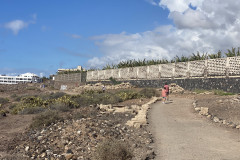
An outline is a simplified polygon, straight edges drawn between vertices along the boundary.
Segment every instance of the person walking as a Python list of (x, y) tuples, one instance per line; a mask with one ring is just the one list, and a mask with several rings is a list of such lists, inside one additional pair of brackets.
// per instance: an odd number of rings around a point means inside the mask
[(161, 103), (165, 104), (166, 100), (166, 95), (167, 97), (166, 93), (166, 89), (167, 88), (163, 87), (162, 92), (162, 96), (163, 100), (162, 98), (163, 102)]
[(166, 81), (164, 86), (166, 89), (166, 100), (169, 101), (169, 86), (167, 82)]
[(106, 88), (104, 84), (103, 84), (102, 88), (102, 92), (105, 93)]

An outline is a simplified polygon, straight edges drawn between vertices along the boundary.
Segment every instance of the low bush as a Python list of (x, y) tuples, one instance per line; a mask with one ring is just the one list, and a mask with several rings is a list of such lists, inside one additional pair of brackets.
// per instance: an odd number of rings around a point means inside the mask
[(43, 100), (56, 99), (57, 99), (66, 95), (66, 93), (62, 92), (57, 92), (55, 93), (53, 92), (47, 95), (41, 95), (41, 97)]
[(15, 104), (13, 104), (9, 106), (9, 109), (12, 109), (16, 107), (18, 105)]
[(36, 116), (33, 120), (30, 126), (30, 128), (40, 128), (51, 125), (52, 123), (56, 123), (58, 121), (63, 121), (63, 119), (59, 114), (58, 112), (54, 111), (46, 111), (42, 113), (41, 114)]
[(119, 92), (118, 91), (117, 96), (123, 101), (131, 99), (135, 99), (140, 98), (143, 96), (141, 94), (135, 91), (129, 90), (124, 90)]
[(6, 98), (1, 98), (0, 96), (0, 104), (3, 104), (1, 105), (8, 103), (10, 101)]
[(68, 112), (70, 109), (70, 107), (65, 104), (61, 103), (56, 103), (51, 105), (50, 105), (49, 109), (52, 110), (60, 111), (61, 112)]
[(32, 97), (24, 97), (22, 98), (20, 103), (13, 107), (11, 112), (14, 114), (16, 114), (20, 113), (24, 110), (26, 110), (27, 113), (29, 111), (27, 110), (32, 111), (35, 109), (26, 109), (29, 108), (36, 108), (41, 107), (46, 108), (46, 104), (47, 105), (40, 97), (36, 97), (30, 96)]
[(230, 95), (234, 95), (234, 93), (228, 92), (222, 91), (224, 90), (213, 90), (213, 92), (215, 95), (224, 96)]
[(15, 98), (19, 96), (15, 95), (17, 94), (13, 94), (12, 93), (11, 98)]
[(202, 93), (207, 92), (207, 90), (201, 89), (195, 89), (192, 91), (198, 94)]
[(121, 142), (117, 140), (109, 139), (108, 139), (104, 141), (97, 146), (95, 154), (95, 158), (98, 160), (131, 160), (133, 158), (133, 154), (132, 151), (129, 146), (126, 142)]
[(122, 101), (120, 97), (116, 95), (109, 93), (86, 93), (88, 94), (83, 94), (73, 97), (72, 96), (73, 101), (74, 101), (81, 106), (86, 106), (96, 104), (112, 104), (117, 103), (121, 101)]
[(123, 100), (117, 95), (109, 93), (103, 93), (101, 94), (94, 94), (94, 104), (112, 104), (117, 103)]
[(90, 107), (82, 107), (81, 110), (73, 114), (74, 115), (70, 118), (78, 119), (85, 118), (96, 118), (97, 114), (98, 114), (98, 110), (96, 108)]
[(112, 77), (109, 78), (109, 79), (112, 83), (114, 85), (121, 84), (121, 82), (119, 82), (115, 79)]
[(37, 114), (45, 111), (46, 109), (47, 108), (37, 107), (34, 107), (30, 108), (25, 108), (21, 111), (18, 113), (23, 114)]
[(152, 88), (145, 88), (141, 90), (140, 93), (141, 94), (145, 97), (148, 98), (154, 97), (155, 96), (161, 96), (157, 94), (159, 93), (157, 93), (156, 89)]
[(80, 94), (82, 95), (78, 95), (74, 97), (72, 97), (73, 101), (74, 101), (80, 106), (87, 106), (91, 104), (94, 104), (94, 99), (93, 95), (89, 94)]

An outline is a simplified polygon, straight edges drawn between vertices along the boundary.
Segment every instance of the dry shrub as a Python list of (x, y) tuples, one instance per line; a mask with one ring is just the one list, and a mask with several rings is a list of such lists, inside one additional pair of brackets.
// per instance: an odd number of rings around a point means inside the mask
[(46, 109), (47, 108), (37, 107), (34, 107), (30, 108), (24, 108), (21, 112), (20, 110), (20, 114), (37, 114), (45, 111)]
[(42, 95), (40, 96), (43, 100), (56, 99), (57, 99), (64, 96), (65, 95), (67, 94), (63, 92), (59, 92), (53, 93), (54, 92), (51, 93), (46, 95)]
[(145, 88), (141, 90), (140, 93), (140, 95), (141, 93), (144, 97), (149, 98), (156, 96), (161, 96), (157, 93), (156, 89), (152, 88)]
[(94, 107), (82, 107), (80, 110), (74, 113), (72, 118), (74, 119), (89, 118), (96, 118), (98, 113), (98, 109)]
[(63, 103), (57, 103), (50, 105), (49, 109), (50, 108), (52, 110), (54, 110), (64, 112), (68, 112), (70, 109), (71, 108), (67, 105)]
[(5, 104), (9, 102), (10, 101), (6, 98), (1, 98), (0, 96), (0, 104)]
[(97, 146), (95, 154), (95, 159), (98, 160), (131, 160), (133, 158), (133, 154), (131, 149), (130, 149), (128, 144), (125, 142), (120, 141), (111, 139), (108, 139), (104, 141)]
[(33, 120), (32, 125), (31, 123), (30, 128), (40, 128), (51, 125), (52, 123), (56, 123), (58, 121), (63, 121), (63, 118), (57, 113), (59, 112), (53, 111), (48, 111), (41, 113), (42, 114), (36, 116)]

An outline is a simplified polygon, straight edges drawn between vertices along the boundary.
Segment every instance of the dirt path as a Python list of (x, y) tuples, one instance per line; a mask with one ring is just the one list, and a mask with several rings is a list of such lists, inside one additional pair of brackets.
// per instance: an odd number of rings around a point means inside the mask
[(0, 119), (0, 159), (7, 154), (5, 153), (9, 150), (8, 146), (14, 143), (16, 143), (16, 142), (12, 140), (17, 136), (17, 134), (24, 132), (27, 126), (30, 124), (33, 117), (33, 115), (10, 115), (10, 114), (6, 117), (4, 117)]
[(222, 160), (240, 160), (239, 148), (240, 150), (240, 132), (230, 129), (219, 126), (210, 122), (204, 117), (193, 113), (192, 100), (188, 99), (178, 98), (173, 98), (171, 103), (165, 104), (159, 102), (153, 105), (151, 110), (149, 114), (150, 126), (152, 132), (155, 138), (156, 150), (157, 155), (156, 160)]

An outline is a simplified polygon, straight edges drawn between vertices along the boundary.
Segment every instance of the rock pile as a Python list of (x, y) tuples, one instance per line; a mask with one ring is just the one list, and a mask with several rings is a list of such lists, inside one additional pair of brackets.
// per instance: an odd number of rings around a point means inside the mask
[(151, 104), (155, 103), (158, 99), (157, 97), (153, 97), (148, 103), (143, 105), (140, 107), (136, 107), (136, 111), (134, 112), (137, 112), (137, 115), (126, 123), (128, 126), (132, 126), (138, 128), (142, 127), (142, 126), (147, 124), (147, 112)]
[(177, 93), (175, 94), (180, 93), (182, 93), (180, 94), (184, 93), (184, 89), (175, 83), (172, 83), (169, 85), (170, 93)]
[(118, 113), (127, 113), (136, 114), (136, 116), (130, 120), (127, 121), (126, 125), (131, 126), (136, 128), (140, 128), (145, 125), (147, 124), (147, 112), (151, 104), (155, 103), (158, 99), (157, 97), (153, 97), (148, 103), (144, 104), (141, 106), (136, 105), (126, 106), (112, 106), (111, 104), (109, 105), (101, 105), (103, 104), (98, 105), (101, 111), (112, 112), (113, 114)]
[[(103, 84), (101, 83), (97, 83), (95, 84), (89, 84), (82, 86), (77, 87), (73, 89), (73, 91), (78, 92), (89, 90), (95, 90), (102, 91), (102, 88)], [(127, 89), (134, 88), (134, 86), (132, 86), (128, 81), (127, 83), (123, 83), (115, 85), (107, 85), (104, 87), (108, 90), (119, 89)]]

